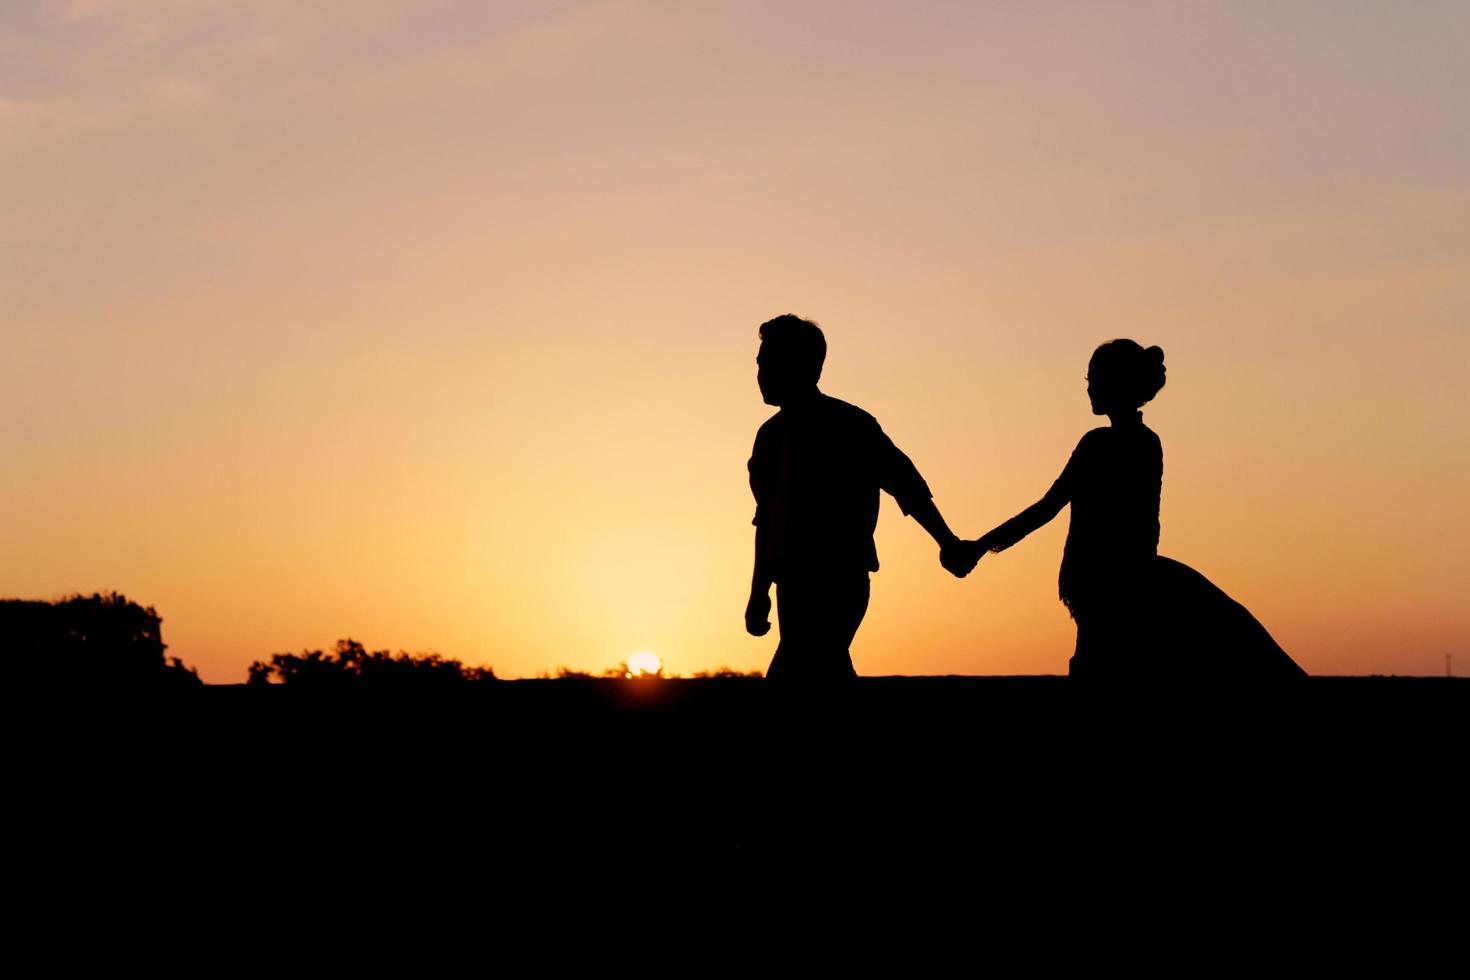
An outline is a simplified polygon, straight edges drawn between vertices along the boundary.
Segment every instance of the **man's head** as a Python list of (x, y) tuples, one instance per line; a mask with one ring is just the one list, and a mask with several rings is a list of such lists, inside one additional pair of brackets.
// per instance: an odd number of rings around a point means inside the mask
[(764, 323), (759, 327), (760, 347), (758, 355), (758, 383), (764, 402), (778, 407), (814, 389), (820, 377), (826, 352), (825, 338), (816, 323), (787, 313)]

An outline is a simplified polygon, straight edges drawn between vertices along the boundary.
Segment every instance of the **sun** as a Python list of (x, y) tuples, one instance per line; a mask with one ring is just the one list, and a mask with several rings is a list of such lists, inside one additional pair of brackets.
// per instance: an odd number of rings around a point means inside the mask
[(643, 651), (634, 654), (627, 660), (627, 676), (631, 677), (654, 676), (659, 674), (662, 669), (662, 663), (658, 656), (650, 652)]

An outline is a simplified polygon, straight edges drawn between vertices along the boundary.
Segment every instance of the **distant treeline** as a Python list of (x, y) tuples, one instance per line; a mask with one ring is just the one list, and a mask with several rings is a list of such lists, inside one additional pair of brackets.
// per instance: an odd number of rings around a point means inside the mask
[(279, 683), (301, 688), (324, 689), (371, 686), (402, 688), (432, 688), (495, 681), (494, 671), (488, 667), (470, 667), (455, 659), (445, 658), (437, 654), (411, 654), (401, 651), (396, 655), (387, 650), (369, 652), (357, 640), (340, 639), (332, 652), (306, 651), (301, 654), (277, 653), (266, 662), (256, 661), (249, 667), (248, 684), (254, 686)]
[(161, 619), (152, 607), (143, 607), (114, 592), (108, 594), (76, 595), (54, 602), (8, 599), (0, 600), (0, 646), (11, 677), (26, 683), (48, 685), (159, 688), (199, 687), (201, 683), (196, 671), (184, 665), (178, 657), (166, 658), (161, 637)]
[[(275, 654), (267, 661), (257, 661), (249, 667), (248, 685), (254, 686), (277, 684), (320, 690), (367, 687), (432, 688), (497, 681), (493, 668), (468, 666), (458, 660), (431, 653), (426, 654), (392, 653), (386, 650), (368, 652), (360, 642), (343, 638), (330, 653), (320, 650)], [(561, 667), (555, 672), (542, 675), (543, 679), (582, 680), (597, 678), (621, 678), (633, 676), (625, 662), (597, 674)], [(761, 677), (761, 671), (742, 672), (725, 666), (714, 670), (697, 672), (690, 676), (699, 678)], [(658, 673), (640, 675), (647, 678), (665, 677), (661, 669)]]
[[(74, 595), (54, 602), (0, 598), (0, 651), (13, 677), (28, 684), (179, 689), (202, 686), (196, 671), (176, 657), (165, 657), (160, 617), (153, 607), (144, 607), (115, 592), (106, 594)], [(468, 666), (458, 660), (431, 653), (369, 651), (356, 640), (342, 639), (330, 652), (319, 650), (277, 654), (249, 665), (248, 686), (281, 685), (316, 690), (354, 688), (440, 688), (492, 682), (497, 679), (491, 667)], [(560, 679), (615, 678), (632, 676), (625, 663), (595, 675), (563, 667), (542, 677)], [(722, 667), (690, 675), (696, 678), (760, 677), (760, 671), (743, 672)], [(664, 677), (662, 670), (647, 677)]]
[[(554, 672), (544, 672), (538, 675), (539, 679), (556, 679), (575, 680), (631, 678), (681, 678), (687, 675), (666, 674), (662, 668), (655, 672), (635, 673), (631, 671), (626, 662), (622, 662), (599, 673), (571, 669), (564, 666), (559, 668)], [(687, 677), (697, 679), (724, 678), (760, 678), (764, 676), (761, 670), (741, 671), (724, 665), (715, 669), (692, 672)]]

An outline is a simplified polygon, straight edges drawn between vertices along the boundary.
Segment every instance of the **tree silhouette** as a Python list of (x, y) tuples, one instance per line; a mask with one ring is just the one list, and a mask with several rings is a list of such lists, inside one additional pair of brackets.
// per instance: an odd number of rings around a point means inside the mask
[(30, 683), (101, 686), (199, 687), (202, 683), (194, 670), (185, 666), (178, 657), (166, 658), (161, 637), (161, 620), (154, 608), (141, 606), (114, 592), (106, 594), (74, 595), (55, 602), (9, 599), (0, 601), (0, 639), (10, 674)]
[(320, 650), (274, 654), (267, 662), (255, 661), (248, 669), (248, 685), (256, 686), (278, 683), (297, 688), (324, 690), (364, 687), (423, 688), (441, 688), (496, 680), (490, 667), (468, 667), (456, 659), (445, 658), (438, 654), (411, 654), (401, 651), (395, 655), (387, 650), (369, 652), (356, 640), (344, 639), (338, 641), (331, 653)]

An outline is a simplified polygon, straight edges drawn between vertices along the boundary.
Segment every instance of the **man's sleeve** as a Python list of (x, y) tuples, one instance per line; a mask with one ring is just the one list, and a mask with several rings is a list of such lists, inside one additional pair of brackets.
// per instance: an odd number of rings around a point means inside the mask
[(926, 482), (908, 456), (902, 452), (882, 430), (875, 420), (873, 424), (873, 452), (877, 470), (879, 486), (894, 497), (902, 512), (907, 516), (918, 505), (932, 498), (932, 493)]
[(772, 464), (766, 444), (769, 440), (763, 439), (766, 430), (763, 426), (757, 433), (750, 459), (747, 464), (751, 489), (756, 502), (756, 510), (751, 524), (758, 526), (762, 523), (762, 510), (765, 503), (770, 500), (770, 492), (774, 478)]

